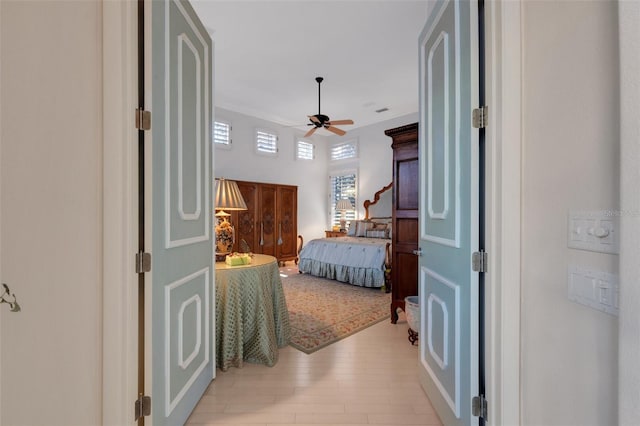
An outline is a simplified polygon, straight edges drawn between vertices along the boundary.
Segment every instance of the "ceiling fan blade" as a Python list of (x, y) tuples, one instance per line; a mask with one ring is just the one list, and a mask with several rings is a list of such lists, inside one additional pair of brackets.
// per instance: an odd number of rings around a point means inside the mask
[(343, 120), (330, 120), (329, 124), (332, 125), (350, 125), (354, 124), (354, 121), (350, 119), (347, 119)]
[(317, 127), (314, 127), (310, 129), (304, 136), (304, 137), (308, 137), (310, 136), (316, 131)]
[(309, 119), (315, 123), (321, 124), (320, 120), (315, 116), (308, 116)]
[(330, 126), (325, 127), (327, 130), (341, 136), (345, 134), (346, 134), (346, 132), (340, 129), (329, 125)]

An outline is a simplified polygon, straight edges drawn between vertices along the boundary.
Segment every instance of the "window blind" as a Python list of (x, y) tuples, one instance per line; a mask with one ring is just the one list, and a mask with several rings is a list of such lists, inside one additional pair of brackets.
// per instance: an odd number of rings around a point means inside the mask
[[(354, 172), (347, 172), (349, 173), (340, 174), (330, 177), (331, 211), (330, 215), (331, 219), (331, 225), (339, 225), (342, 212), (336, 210), (336, 205), (339, 200), (345, 198), (349, 200), (356, 209), (356, 202), (357, 174)], [(345, 211), (345, 217), (348, 222), (356, 219), (356, 210)]]
[(314, 160), (314, 144), (301, 140), (297, 140), (297, 159)]
[(330, 160), (341, 160), (353, 158), (357, 158), (357, 145), (356, 141), (350, 141), (342, 143), (331, 145), (330, 156)]
[(256, 150), (261, 153), (270, 154), (276, 155), (277, 151), (277, 135), (267, 131), (261, 130), (256, 130)]
[(213, 132), (214, 136), (214, 143), (224, 145), (230, 145), (231, 141), (230, 135), (231, 127), (228, 123), (215, 121), (214, 126)]

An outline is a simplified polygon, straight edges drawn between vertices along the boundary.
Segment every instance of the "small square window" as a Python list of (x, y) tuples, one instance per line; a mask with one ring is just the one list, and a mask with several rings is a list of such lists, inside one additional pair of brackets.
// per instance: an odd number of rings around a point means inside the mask
[(297, 140), (296, 147), (296, 159), (311, 160), (315, 159), (315, 147), (312, 143), (302, 140)]
[(268, 130), (256, 129), (256, 152), (260, 154), (269, 155), (273, 156), (277, 155), (278, 150), (277, 143), (278, 138), (277, 134)]
[(222, 121), (215, 121), (213, 131), (213, 139), (215, 146), (229, 148), (232, 141), (231, 136), (231, 132), (232, 128), (229, 122)]
[(330, 151), (330, 158), (332, 161), (339, 160), (354, 159), (358, 157), (357, 140), (352, 140), (341, 143), (338, 143), (331, 146)]

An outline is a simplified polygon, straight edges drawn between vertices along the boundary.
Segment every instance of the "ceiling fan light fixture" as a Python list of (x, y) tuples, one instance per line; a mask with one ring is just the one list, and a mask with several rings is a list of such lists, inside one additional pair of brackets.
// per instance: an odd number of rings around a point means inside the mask
[(311, 136), (318, 128), (324, 128), (331, 132), (343, 136), (346, 132), (333, 126), (335, 124), (343, 125), (354, 124), (353, 120), (335, 120), (333, 123), (328, 116), (321, 113), (321, 84), (323, 80), (323, 77), (316, 77), (315, 79), (318, 84), (318, 114), (310, 115), (308, 117), (310, 121), (309, 125), (314, 127), (305, 134), (305, 137)]

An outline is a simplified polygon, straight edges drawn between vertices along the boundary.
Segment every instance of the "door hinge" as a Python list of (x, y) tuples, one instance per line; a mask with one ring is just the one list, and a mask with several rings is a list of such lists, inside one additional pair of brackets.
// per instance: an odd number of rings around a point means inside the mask
[(488, 254), (484, 250), (480, 250), (482, 251), (472, 253), (472, 270), (476, 272), (487, 272), (488, 266)]
[(151, 130), (151, 111), (146, 111), (138, 107), (135, 112), (135, 119), (136, 129), (143, 130)]
[(135, 418), (136, 422), (140, 417), (149, 416), (151, 413), (151, 397), (143, 395), (140, 395), (138, 399), (135, 402)]
[(137, 252), (135, 261), (136, 263), (135, 267), (136, 273), (143, 273), (151, 271), (151, 254), (144, 252)]
[(474, 128), (485, 128), (488, 123), (488, 106), (482, 106), (484, 107), (477, 108), (473, 110), (472, 119)]
[(488, 407), (487, 401), (483, 395), (479, 395), (481, 396), (476, 396), (472, 398), (472, 412), (473, 416), (482, 418), (488, 421), (488, 410), (487, 405)]

